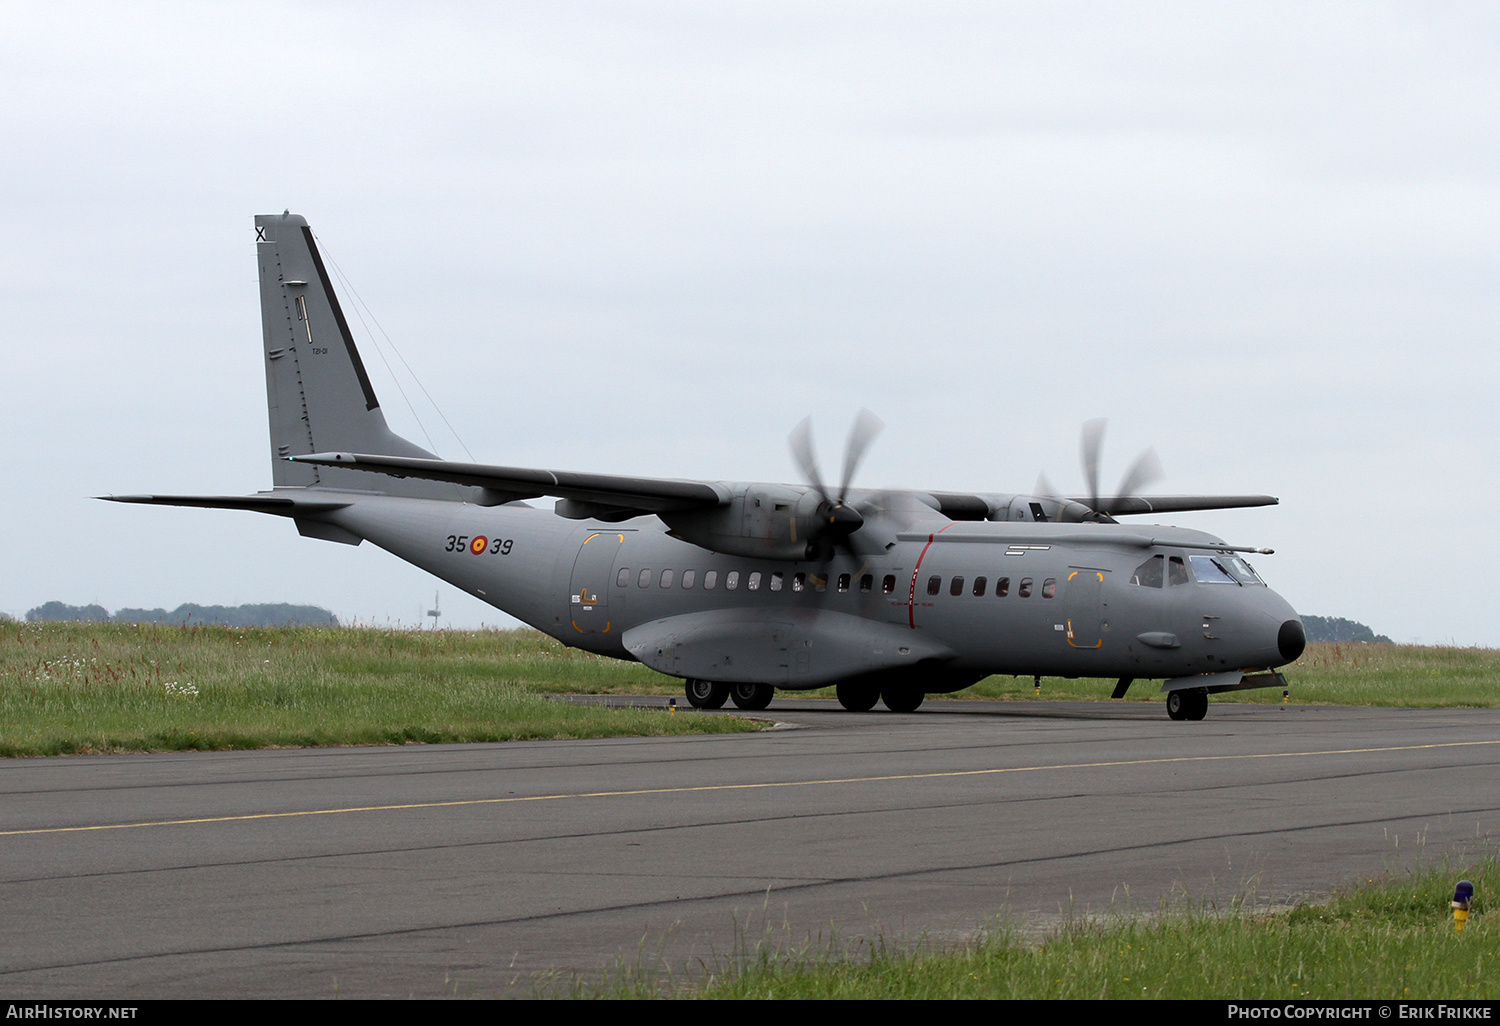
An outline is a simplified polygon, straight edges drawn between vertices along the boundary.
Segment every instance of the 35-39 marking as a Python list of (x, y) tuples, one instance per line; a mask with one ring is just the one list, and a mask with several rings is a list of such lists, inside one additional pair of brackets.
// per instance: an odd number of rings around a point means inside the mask
[(459, 553), (509, 555), (513, 546), (513, 539), (490, 538), (484, 535), (467, 536), (463, 535), (448, 535), (446, 541), (445, 551)]

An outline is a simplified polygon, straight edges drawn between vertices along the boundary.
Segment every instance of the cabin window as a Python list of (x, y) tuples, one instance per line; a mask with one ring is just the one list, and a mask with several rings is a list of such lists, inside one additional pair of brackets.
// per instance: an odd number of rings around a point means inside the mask
[[(806, 574), (803, 572), (798, 572), (793, 575), (792, 584), (792, 591), (800, 593), (805, 589), (806, 581)], [(773, 588), (775, 587), (773, 582)]]
[(638, 579), (638, 586), (641, 588), (646, 588), (650, 586), (653, 572), (649, 569), (644, 569), (640, 571)]
[(628, 587), (630, 576), (630, 572), (629, 568), (621, 568), (617, 574), (616, 583), (617, 587)]
[(930, 577), (927, 583), (927, 594), (930, 596), (935, 596), (939, 594), (941, 590), (941, 576), (935, 575)]
[(703, 586), (704, 590), (714, 590), (717, 582), (717, 571), (711, 570), (704, 573)]
[(896, 579), (894, 575), (884, 575), (882, 582), (882, 594), (891, 594), (895, 592)]
[(963, 595), (965, 579), (961, 574), (952, 578), (949, 591), (951, 596), (957, 597)]
[(996, 581), (995, 593), (996, 597), (1006, 597), (1010, 589), (1010, 579), (1007, 577), (1002, 577)]
[(739, 571), (731, 571), (726, 574), (725, 583), (726, 590), (730, 591), (737, 590), (739, 583)]
[(865, 574), (860, 578), (859, 585), (859, 589), (860, 593), (867, 594), (872, 591), (873, 583), (873, 575), (869, 574)]
[(1165, 556), (1157, 555), (1150, 558), (1135, 569), (1130, 581), (1132, 585), (1147, 587), (1159, 588), (1163, 586), (1165, 577)]
[(1047, 599), (1055, 598), (1056, 593), (1057, 583), (1056, 579), (1049, 578), (1044, 581), (1042, 588), (1042, 598)]
[(755, 591), (759, 589), (762, 581), (762, 573), (758, 571), (750, 573), (747, 582), (747, 589), (751, 591)]
[(681, 587), (685, 590), (689, 590), (693, 588), (696, 578), (696, 570), (689, 569), (684, 571), (682, 578), (682, 582)]
[(770, 590), (774, 592), (778, 592), (782, 590), (784, 581), (784, 572), (780, 571), (776, 571), (771, 573), (770, 580)]
[(837, 578), (836, 587), (837, 592), (841, 594), (849, 592), (851, 580), (851, 574), (844, 573)]
[(674, 580), (674, 570), (670, 569), (665, 569), (660, 573), (659, 583), (659, 587), (663, 589), (670, 589)]
[(1168, 561), (1168, 586), (1184, 585), (1191, 582), (1183, 558), (1178, 556), (1171, 556)]
[(973, 595), (977, 597), (981, 597), (985, 594), (987, 585), (987, 578), (984, 576), (979, 576), (975, 578), (973, 586)]
[(1029, 578), (1024, 578), (1019, 582), (1018, 589), (1018, 597), (1023, 598), (1030, 598), (1033, 588), (1033, 579)]

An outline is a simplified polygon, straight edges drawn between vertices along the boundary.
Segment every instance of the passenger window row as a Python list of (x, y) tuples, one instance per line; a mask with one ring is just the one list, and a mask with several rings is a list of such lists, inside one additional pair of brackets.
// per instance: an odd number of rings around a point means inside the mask
[[(968, 590), (974, 597), (984, 597), (988, 588), (988, 578), (984, 576), (974, 577), (972, 584)], [(948, 593), (955, 597), (965, 594), (966, 577), (956, 574), (949, 582)], [(1034, 579), (1029, 577), (1020, 579), (1016, 587), (1016, 595), (1021, 598), (1028, 598), (1032, 596), (1034, 588)], [(1011, 588), (1011, 578), (1001, 577), (995, 581), (994, 595), (1001, 598), (1009, 596)], [(1054, 578), (1047, 578), (1042, 582), (1041, 597), (1048, 599), (1055, 598), (1058, 581)], [(942, 575), (934, 575), (928, 578), (926, 589), (929, 596), (939, 595), (942, 590)]]
[[(645, 568), (633, 573), (631, 568), (619, 568), (616, 577), (616, 587), (629, 587), (633, 575), (638, 588), (650, 588), (654, 581), (659, 589), (671, 589), (675, 585), (685, 590), (693, 590), (698, 584), (697, 570), (683, 570), (680, 575), (673, 569), (664, 569), (658, 572)], [(759, 591), (764, 584), (773, 592), (780, 592), (788, 585), (787, 576), (782, 570), (764, 574), (757, 570), (744, 575), (737, 570), (723, 574), (723, 590), (736, 591), (743, 585), (747, 591)], [(843, 594), (856, 591), (862, 595), (874, 592), (874, 574), (863, 574), (856, 581), (850, 573), (839, 574), (834, 583), (836, 593)], [(793, 592), (813, 591), (821, 593), (828, 589), (828, 578), (797, 571), (790, 575), (790, 587)], [(975, 597), (983, 597), (989, 589), (988, 577), (980, 576), (974, 578), (967, 591)], [(711, 592), (720, 585), (720, 572), (712, 570), (702, 573), (701, 588)], [(950, 578), (948, 593), (956, 597), (966, 594), (966, 577), (961, 574)], [(1011, 580), (1008, 576), (995, 580), (993, 595), (1004, 598), (1011, 593)], [(1028, 577), (1017, 582), (1016, 593), (1020, 598), (1029, 598), (1033, 594), (1034, 580)], [(880, 594), (891, 595), (896, 591), (897, 576), (887, 573), (880, 582)], [(942, 575), (932, 575), (927, 582), (927, 594), (934, 597), (942, 592)], [(1042, 582), (1041, 597), (1050, 599), (1056, 596), (1057, 581), (1054, 577)]]

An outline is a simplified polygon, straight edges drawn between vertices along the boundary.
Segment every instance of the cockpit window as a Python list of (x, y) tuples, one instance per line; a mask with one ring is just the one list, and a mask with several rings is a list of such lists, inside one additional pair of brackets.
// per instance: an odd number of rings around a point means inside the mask
[(1219, 562), (1217, 557), (1205, 555), (1189, 555), (1189, 560), (1191, 564), (1194, 576), (1200, 584), (1233, 584), (1238, 583), (1223, 565)]
[(1248, 562), (1238, 556), (1227, 554), (1220, 554), (1217, 558), (1220, 564), (1233, 576), (1240, 582), (1244, 584), (1265, 584)]
[(1155, 555), (1136, 568), (1130, 580), (1130, 584), (1147, 587), (1161, 588), (1165, 580), (1165, 557), (1161, 555)]
[(1168, 585), (1173, 586), (1189, 584), (1191, 580), (1183, 558), (1179, 556), (1171, 556), (1168, 561)]

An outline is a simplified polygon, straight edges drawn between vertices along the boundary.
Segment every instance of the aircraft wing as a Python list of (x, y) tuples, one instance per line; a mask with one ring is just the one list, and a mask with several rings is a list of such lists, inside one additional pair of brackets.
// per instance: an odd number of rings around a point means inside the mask
[[(1113, 516), (1149, 513), (1168, 513), (1268, 506), (1280, 504), (1277, 497), (1265, 495), (1209, 496), (1176, 495), (1172, 496), (1126, 496), (1110, 500), (1109, 513)], [(1068, 497), (1068, 501), (1076, 502), (1089, 507), (1094, 500), (1086, 497)]]
[(612, 510), (657, 513), (717, 507), (728, 504), (731, 495), (726, 487), (705, 482), (632, 477), (495, 466), (433, 459), (350, 453), (318, 453), (288, 457), (291, 461), (362, 470), (397, 477), (411, 477), (478, 487), (497, 493), (501, 501), (551, 496)]

